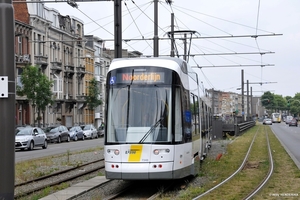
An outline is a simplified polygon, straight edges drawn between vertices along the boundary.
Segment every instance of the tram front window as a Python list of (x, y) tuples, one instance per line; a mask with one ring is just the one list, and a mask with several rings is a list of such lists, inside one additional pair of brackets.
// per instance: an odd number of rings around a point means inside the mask
[(170, 104), (171, 100), (171, 88), (164, 86), (138, 86), (132, 85), (126, 86), (117, 86), (111, 87), (109, 93), (107, 127), (107, 143), (154, 143), (171, 142), (171, 137), (169, 131), (170, 130), (171, 114)]

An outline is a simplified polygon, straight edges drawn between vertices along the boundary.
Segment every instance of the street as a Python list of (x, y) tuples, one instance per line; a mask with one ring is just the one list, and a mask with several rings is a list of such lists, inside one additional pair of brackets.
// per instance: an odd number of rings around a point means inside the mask
[(300, 127), (296, 127), (292, 126), (290, 127), (283, 122), (278, 124), (273, 123), (273, 125), (270, 125), (272, 130), (286, 150), (287, 152), (293, 160), (300, 170)]

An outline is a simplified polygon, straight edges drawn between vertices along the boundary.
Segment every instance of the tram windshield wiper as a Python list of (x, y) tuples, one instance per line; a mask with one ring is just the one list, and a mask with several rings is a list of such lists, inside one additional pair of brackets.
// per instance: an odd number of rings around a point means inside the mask
[(149, 128), (149, 132), (148, 130), (143, 137), (139, 142), (139, 144), (143, 143), (150, 134), (161, 122), (164, 118), (160, 118), (154, 125), (152, 125), (150, 129)]

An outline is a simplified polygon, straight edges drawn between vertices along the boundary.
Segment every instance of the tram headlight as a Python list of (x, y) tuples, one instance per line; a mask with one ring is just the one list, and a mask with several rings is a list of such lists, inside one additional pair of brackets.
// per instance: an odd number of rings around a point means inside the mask
[(161, 153), (170, 153), (170, 149), (156, 149), (152, 152), (156, 155), (157, 155)]
[(120, 153), (119, 149), (107, 149), (107, 153), (110, 154), (120, 155), (118, 154)]
[(115, 149), (114, 152), (115, 155), (119, 155), (119, 153), (120, 153), (118, 149)]
[(152, 152), (156, 155), (158, 155), (160, 151), (157, 149), (156, 149)]

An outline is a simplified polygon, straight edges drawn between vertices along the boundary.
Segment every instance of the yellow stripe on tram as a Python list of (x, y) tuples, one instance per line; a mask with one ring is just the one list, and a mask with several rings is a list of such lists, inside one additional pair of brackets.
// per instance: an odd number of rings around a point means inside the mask
[(139, 162), (141, 158), (143, 145), (131, 145), (130, 148), (130, 152), (128, 160), (130, 162)]

